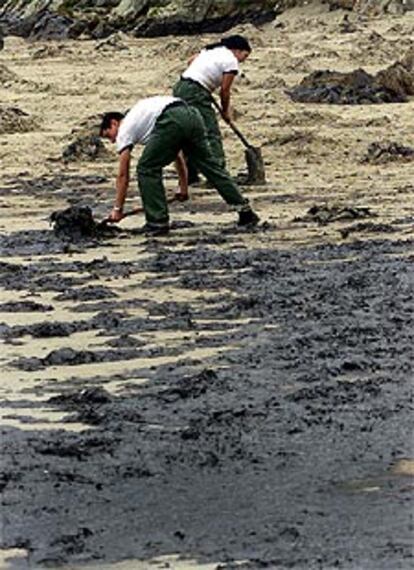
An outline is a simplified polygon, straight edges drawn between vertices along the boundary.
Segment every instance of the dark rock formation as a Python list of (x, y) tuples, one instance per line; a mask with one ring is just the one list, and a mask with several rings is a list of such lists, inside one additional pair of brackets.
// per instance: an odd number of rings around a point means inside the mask
[(297, 87), (288, 92), (293, 101), (306, 103), (355, 104), (390, 103), (391, 102), (403, 102), (405, 98), (389, 89), (377, 83), (374, 76), (367, 73), (363, 69), (359, 69), (350, 73), (343, 73), (326, 70), (316, 71), (305, 77)]
[[(259, 25), (272, 19), (278, 14), (289, 8), (308, 4), (309, 0), (246, 0), (240, 1), (202, 0), (42, 0), (21, 2), (17, 0), (6, 0), (0, 4), (0, 20), (5, 23), (7, 33), (35, 39), (56, 39), (75, 38), (83, 34), (96, 39), (104, 39), (117, 30), (131, 32), (137, 36), (160, 36), (170, 34), (195, 34), (209, 32), (224, 32), (239, 23), (251, 22)], [(401, 14), (414, 8), (414, 0), (323, 0), (333, 10), (338, 8), (357, 11), (369, 15), (377, 15), (382, 13)]]
[(362, 13), (375, 16), (383, 13), (394, 14), (402, 14), (409, 10), (414, 9), (414, 6), (411, 0), (353, 0), (353, 9)]
[(325, 70), (316, 71), (304, 78), (300, 84), (288, 93), (293, 100), (299, 102), (318, 103), (349, 104), (395, 103), (405, 102), (407, 98), (414, 94), (414, 51), (412, 48), (402, 59), (373, 76), (361, 69), (356, 70), (350, 73), (344, 73)]
[(28, 35), (31, 39), (54, 40), (67, 39), (69, 36), (69, 27), (73, 24), (73, 20), (66, 16), (60, 15), (46, 10), (40, 13), (37, 17), (34, 17), (34, 21), (32, 26)]
[(272, 0), (245, 0), (241, 2), (222, 2), (218, 0), (140, 0), (100, 0), (96, 2), (89, 0), (44, 0), (22, 3), (15, 0), (7, 0), (0, 9), (0, 19), (6, 23), (8, 33), (36, 39), (55, 39), (75, 38), (82, 34), (98, 39), (104, 38), (118, 30), (133, 32), (137, 36), (157, 36), (169, 34), (190, 34), (206, 32), (223, 32), (238, 23), (251, 22), (258, 24), (271, 20), (276, 16), (276, 10), (281, 11), (289, 3)]
[(414, 9), (414, 2), (411, 0), (322, 0), (329, 5), (330, 9), (341, 9), (358, 11), (365, 14), (374, 16), (385, 13), (394, 14), (401, 14)]

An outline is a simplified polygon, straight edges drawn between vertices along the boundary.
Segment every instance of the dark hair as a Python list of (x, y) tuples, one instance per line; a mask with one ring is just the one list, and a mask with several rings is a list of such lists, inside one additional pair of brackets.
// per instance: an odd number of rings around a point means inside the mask
[(101, 136), (102, 136), (104, 131), (110, 127), (113, 120), (120, 121), (124, 118), (124, 114), (114, 111), (112, 112), (108, 112), (103, 115), (100, 127), (99, 134)]
[(221, 39), (220, 42), (210, 44), (205, 47), (206, 50), (210, 50), (219, 47), (225, 47), (231, 49), (251, 52), (252, 49), (247, 39), (242, 36), (238, 35), (233, 35)]

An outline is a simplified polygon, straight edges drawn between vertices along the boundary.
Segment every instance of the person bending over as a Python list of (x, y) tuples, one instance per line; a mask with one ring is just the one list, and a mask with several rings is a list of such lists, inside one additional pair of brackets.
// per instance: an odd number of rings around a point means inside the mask
[[(208, 140), (212, 151), (221, 165), (225, 167), (225, 156), (221, 134), (212, 101), (212, 93), (219, 88), (222, 116), (226, 122), (231, 122), (230, 93), (235, 76), (239, 73), (239, 64), (245, 61), (252, 51), (247, 39), (239, 35), (235, 35), (224, 38), (219, 42), (207, 46), (198, 54), (189, 59), (189, 65), (173, 89), (173, 95), (182, 99), (199, 110), (203, 118), (206, 127)], [(199, 182), (197, 170), (190, 158), (188, 162), (188, 179), (190, 185)]]
[(186, 170), (183, 154), (190, 157), (196, 166), (219, 193), (228, 205), (235, 207), (239, 213), (238, 225), (257, 225), (259, 217), (251, 208), (247, 199), (242, 196), (239, 189), (221, 163), (213, 154), (208, 143), (205, 126), (200, 112), (177, 97), (165, 96), (157, 96), (139, 100), (125, 116), (119, 112), (107, 112), (103, 117), (100, 129), (100, 135), (116, 144), (119, 155), (119, 168), (116, 183), (116, 193), (115, 202), (108, 220), (114, 223), (119, 222), (123, 217), (123, 209), (129, 185), (131, 155), (133, 147), (137, 144), (145, 145), (137, 164), (137, 179), (146, 218), (145, 231), (150, 234), (159, 235), (169, 233), (169, 212), (162, 177), (162, 169), (173, 161), (177, 162), (182, 198), (186, 198)]

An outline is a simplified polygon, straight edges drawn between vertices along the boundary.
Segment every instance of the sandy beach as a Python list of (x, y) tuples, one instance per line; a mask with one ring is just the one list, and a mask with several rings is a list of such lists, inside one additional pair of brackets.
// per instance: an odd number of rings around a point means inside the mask
[[(353, 33), (340, 31), (344, 13), (319, 5), (285, 11), (276, 21), (263, 26), (239, 25), (231, 31), (248, 36), (254, 48), (232, 92), (237, 125), (252, 144), (262, 148), (268, 184), (242, 187), (262, 219), (255, 230), (237, 229), (235, 216), (214, 189), (191, 188), (189, 202), (171, 204), (172, 231), (168, 237), (150, 240), (133, 231), (144, 223), (142, 214), (123, 220), (119, 232), (99, 241), (69, 242), (54, 236), (49, 214), (74, 205), (88, 205), (98, 220), (109, 214), (113, 201), (118, 156), (110, 146), (95, 160), (63, 161), (62, 154), (81, 126), (99, 112), (128, 109), (141, 97), (170, 93), (188, 58), (218, 35), (137, 39), (121, 33), (101, 41), (28, 42), (8, 35), (0, 55), (1, 107), (25, 112), (0, 117), (1, 289), (0, 293), (2, 488), (1, 568), (49, 568), (127, 570), (158, 568), (219, 570), (268, 568), (283, 569), (407, 570), (412, 567), (412, 513), (413, 465), (411, 401), (412, 397), (413, 296), (414, 158), (366, 159), (372, 143), (394, 142), (414, 149), (414, 102), (371, 105), (294, 104), (286, 92), (317, 69), (380, 71), (400, 59), (413, 44), (414, 14), (368, 19), (352, 15)], [(222, 124), (228, 168), (234, 176), (245, 171), (244, 148), (228, 127)], [(178, 186), (173, 168), (167, 168), (165, 182), (168, 194)], [(134, 179), (128, 197), (128, 208), (141, 204)]]

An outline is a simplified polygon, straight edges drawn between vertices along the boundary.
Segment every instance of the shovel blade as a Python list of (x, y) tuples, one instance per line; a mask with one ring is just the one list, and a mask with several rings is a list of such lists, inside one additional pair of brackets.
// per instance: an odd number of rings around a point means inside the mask
[(265, 185), (266, 183), (265, 169), (260, 147), (259, 148), (251, 146), (245, 150), (245, 157), (247, 165), (248, 172), (247, 177), (245, 184), (248, 185)]

